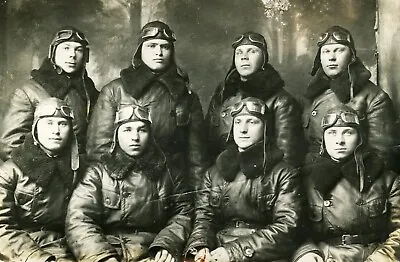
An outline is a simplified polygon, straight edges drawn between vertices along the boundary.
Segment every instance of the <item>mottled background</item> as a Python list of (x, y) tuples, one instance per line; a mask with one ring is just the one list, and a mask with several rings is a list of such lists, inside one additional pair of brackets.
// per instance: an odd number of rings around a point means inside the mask
[[(278, 69), (285, 81), (287, 90), (296, 97), (300, 97), (304, 92), (310, 78), (309, 73), (316, 50), (315, 44), (320, 33), (333, 24), (341, 25), (353, 32), (358, 54), (373, 73), (372, 81), (376, 82), (382, 79), (381, 84), (398, 101), (396, 73), (399, 68), (397, 49), (395, 43), (399, 38), (398, 23), (392, 21), (398, 17), (399, 0), (290, 0), (291, 8), (281, 16), (267, 18), (264, 14), (264, 7), (261, 0), (18, 0), (0, 0), (0, 116), (13, 89), (27, 79), (31, 70), (38, 67), (48, 51), (48, 46), (55, 32), (63, 25), (68, 24), (78, 27), (86, 33), (91, 45), (90, 61), (87, 68), (98, 89), (114, 78), (119, 76), (119, 71), (129, 64), (136, 45), (137, 35), (142, 25), (151, 19), (159, 19), (168, 23), (175, 32), (177, 37), (176, 47), (178, 63), (189, 73), (193, 90), (198, 93), (205, 109), (216, 86), (224, 77), (232, 61), (231, 42), (244, 31), (253, 30), (262, 33), (267, 40), (271, 64)], [(382, 48), (382, 56), (376, 56), (377, 45), (378, 38), (378, 47)], [(379, 57), (379, 73), (376, 65)]]

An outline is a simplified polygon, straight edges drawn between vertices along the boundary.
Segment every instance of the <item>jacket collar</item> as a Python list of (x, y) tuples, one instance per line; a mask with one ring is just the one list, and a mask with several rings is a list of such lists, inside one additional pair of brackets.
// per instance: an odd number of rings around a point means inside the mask
[(227, 76), (223, 87), (220, 92), (221, 102), (225, 101), (228, 97), (233, 96), (239, 91), (243, 92), (246, 96), (250, 96), (258, 98), (264, 101), (271, 97), (275, 93), (284, 86), (284, 82), (277, 71), (270, 64), (266, 64), (264, 70), (257, 72), (249, 79), (245, 82), (240, 80), (240, 76), (235, 67), (229, 72)]
[(144, 174), (155, 182), (166, 169), (166, 158), (159, 148), (154, 145), (155, 144), (149, 143), (150, 146), (146, 152), (140, 157), (136, 158), (131, 157), (124, 152), (119, 146), (115, 148), (115, 153), (111, 154), (106, 154), (102, 156), (102, 160), (105, 164), (105, 166), (111, 177), (117, 180), (121, 180), (125, 178), (130, 172), (140, 172)]
[(135, 69), (132, 65), (122, 70), (120, 74), (124, 89), (127, 92), (134, 98), (136, 99), (140, 98), (149, 86), (153, 83), (158, 81), (164, 85), (175, 99), (182, 95), (187, 89), (186, 85), (188, 81), (188, 76), (179, 69), (175, 65), (171, 65), (166, 71), (160, 74), (156, 74), (150, 70), (147, 66), (143, 64)]
[[(333, 188), (337, 184), (341, 178), (345, 178), (349, 182), (356, 188), (360, 190), (360, 177), (357, 171), (356, 163), (353, 157), (343, 163), (338, 163), (329, 158), (321, 157), (317, 159), (315, 166), (312, 167), (311, 179), (315, 185), (315, 189), (319, 191), (325, 197)], [(363, 161), (365, 165), (364, 187), (363, 191), (368, 190), (374, 182), (381, 174), (384, 167), (384, 161), (374, 152), (367, 152), (363, 154)]]
[(89, 97), (96, 98), (98, 91), (94, 87), (92, 80), (88, 77), (86, 71), (83, 72), (81, 71), (75, 74), (67, 74), (63, 72), (58, 73), (48, 58), (45, 58), (40, 68), (38, 69), (32, 70), (31, 74), (32, 78), (42, 86), (51, 97), (56, 97), (63, 100), (71, 89), (75, 89), (81, 98), (86, 102), (88, 98), (86, 92), (88, 92)]
[(23, 144), (12, 152), (12, 160), (21, 170), (24, 175), (29, 177), (41, 186), (46, 186), (52, 181), (50, 180), (59, 178), (70, 189), (74, 181), (74, 173), (71, 168), (71, 158), (70, 151), (66, 150), (60, 155), (56, 157), (50, 157), (38, 146), (34, 144), (33, 138), (31, 134), (28, 134), (25, 139)]
[(272, 169), (278, 161), (279, 162), (283, 157), (283, 155), (280, 150), (276, 148), (267, 152), (271, 155), (267, 159), (266, 163), (264, 165), (264, 143), (262, 142), (256, 144), (253, 146), (242, 152), (239, 152), (236, 145), (234, 144), (229, 145), (226, 150), (221, 153), (218, 157), (216, 161), (216, 167), (219, 173), (226, 181), (230, 182), (234, 180), (238, 172), (242, 171), (247, 178), (252, 179), (257, 177), (262, 176)]
[(352, 86), (353, 88), (354, 96), (358, 94), (362, 89), (365, 84), (371, 76), (371, 74), (358, 58), (355, 62), (349, 66), (348, 74), (344, 73), (336, 79), (329, 79), (320, 67), (315, 76), (311, 81), (306, 91), (306, 97), (312, 100), (316, 97), (323, 93), (326, 89), (331, 89), (342, 103), (347, 103), (350, 99), (350, 90)]

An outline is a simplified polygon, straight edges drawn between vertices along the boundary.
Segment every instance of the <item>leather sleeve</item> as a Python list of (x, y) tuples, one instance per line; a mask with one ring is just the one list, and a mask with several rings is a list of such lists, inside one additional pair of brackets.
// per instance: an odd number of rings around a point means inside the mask
[(8, 161), (0, 166), (0, 245), (1, 255), (6, 257), (8, 261), (23, 262), (45, 261), (54, 256), (51, 254), (42, 250), (38, 244), (29, 236), (28, 232), (24, 231), (21, 226), (15, 221), (19, 220), (14, 216), (17, 214), (14, 195), (15, 190), (18, 179), (18, 175), (16, 170), (8, 165)]
[(381, 90), (372, 98), (366, 111), (366, 123), (367, 125), (366, 130), (369, 130), (368, 135), (368, 139), (369, 145), (383, 152), (386, 152), (392, 148), (396, 143), (396, 135), (398, 123), (397, 118), (395, 111), (394, 106), (390, 98), (386, 93)]
[(303, 195), (301, 191), (298, 170), (286, 168), (281, 168), (277, 174), (276, 182), (276, 186), (279, 190), (276, 202), (273, 208), (273, 222), (265, 228), (256, 230), (255, 232), (247, 236), (241, 237), (234, 241), (226, 243), (223, 246), (228, 252), (231, 261), (273, 261), (288, 257), (294, 252), (297, 246), (296, 236), (298, 236), (298, 230), (300, 223), (301, 206), (303, 202)]
[(204, 118), (202, 109), (199, 98), (195, 93), (191, 93), (191, 123), (189, 128), (188, 141), (188, 152), (189, 170), (192, 175), (192, 181), (189, 181), (191, 189), (198, 190), (207, 167), (206, 146), (205, 142), (204, 122)]
[(215, 162), (216, 157), (224, 150), (220, 147), (220, 139), (218, 136), (219, 133), (218, 128), (219, 127), (212, 123), (218, 120), (219, 116), (219, 112), (217, 112), (218, 107), (219, 108), (217, 104), (219, 99), (218, 94), (214, 94), (211, 99), (206, 116), (205, 117), (205, 135), (207, 146), (207, 152), (211, 161), (210, 165), (211, 164)]
[(150, 252), (154, 253), (159, 249), (165, 249), (172, 255), (175, 257), (175, 261), (181, 261), (183, 249), (191, 231), (192, 222), (191, 219), (193, 210), (190, 197), (187, 192), (182, 174), (178, 174), (176, 170), (175, 175), (171, 174), (173, 181), (174, 190), (169, 202), (172, 216), (167, 223), (167, 225), (158, 233), (150, 247)]
[(98, 166), (93, 166), (88, 168), (83, 178), (74, 191), (71, 197), (66, 218), (66, 235), (69, 247), (78, 261), (96, 262), (110, 257), (117, 256), (117, 252), (108, 242), (101, 227), (102, 223), (102, 210), (103, 206), (102, 199), (102, 186), (101, 179), (102, 175), (101, 170)]
[(209, 198), (211, 191), (212, 185), (210, 172), (206, 172), (201, 189), (197, 192), (197, 196), (195, 208), (195, 221), (193, 230), (189, 238), (184, 254), (186, 255), (191, 249), (195, 249), (203, 247), (207, 247), (211, 249), (216, 248), (216, 238), (215, 240), (216, 233), (214, 221), (214, 216), (212, 208), (209, 203)]
[(100, 160), (101, 155), (107, 153), (110, 149), (113, 140), (114, 128), (115, 115), (117, 110), (117, 106), (115, 100), (113, 89), (114, 81), (102, 88), (89, 123), (87, 135), (87, 144), (86, 146), (88, 158), (90, 160)]
[(388, 237), (385, 242), (381, 245), (369, 256), (367, 261), (372, 261), (376, 262), (381, 261), (400, 261), (400, 178), (397, 174), (393, 174), (395, 177), (389, 196), (390, 218), (390, 225), (391, 231)]
[(304, 156), (303, 151), (305, 154), (305, 142), (304, 133), (301, 122), (301, 109), (297, 102), (285, 92), (282, 92), (277, 95), (273, 110), (275, 118), (275, 135), (278, 148), (282, 150), (284, 154), (284, 159), (293, 166), (296, 167), (303, 161), (302, 156)]
[(16, 148), (22, 144), (25, 138), (26, 133), (30, 132), (33, 124), (34, 108), (27, 94), (23, 90), (18, 88), (15, 91), (11, 98), (9, 105), (5, 114), (2, 120), (0, 135), (0, 158), (4, 161), (10, 158), (11, 152)]

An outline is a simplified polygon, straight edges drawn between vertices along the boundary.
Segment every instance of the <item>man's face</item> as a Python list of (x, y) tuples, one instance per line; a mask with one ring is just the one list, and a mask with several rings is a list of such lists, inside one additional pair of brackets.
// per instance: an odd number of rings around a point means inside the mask
[(70, 123), (67, 119), (60, 117), (45, 117), (38, 120), (36, 130), (37, 134), (37, 138), (39, 142), (46, 152), (51, 155), (57, 154), (60, 150), (64, 148), (68, 142), (71, 129)]
[(82, 44), (76, 42), (68, 41), (67, 42), (63, 42), (58, 45), (55, 52), (55, 64), (62, 68), (66, 73), (73, 73), (82, 68), (84, 58), (85, 48)]
[(333, 126), (325, 130), (324, 134), (324, 138), (326, 150), (329, 155), (335, 160), (341, 160), (346, 158), (352, 154), (355, 150), (358, 144), (359, 139), (357, 130), (352, 127), (337, 127)]
[(142, 43), (141, 53), (142, 61), (153, 71), (157, 72), (165, 70), (169, 65), (171, 61), (172, 57), (172, 44), (166, 40), (162, 39), (151, 39), (146, 41)]
[(348, 46), (341, 44), (329, 44), (321, 47), (320, 55), (322, 68), (326, 75), (330, 78), (335, 78), (343, 72), (347, 71), (348, 65), (350, 62), (352, 56), (352, 52)]
[(252, 45), (240, 45), (235, 50), (235, 60), (234, 58), (236, 68), (242, 80), (245, 80), (260, 69), (264, 61), (264, 56), (263, 52), (259, 47)]
[(148, 142), (150, 138), (150, 131), (148, 125), (141, 121), (135, 121), (133, 122), (129, 122), (121, 125), (118, 129), (117, 135), (120, 148), (128, 155), (133, 157), (141, 155), (147, 147)]
[(240, 152), (246, 149), (260, 141), (264, 138), (264, 123), (258, 118), (254, 116), (250, 115), (239, 115), (234, 118), (233, 129), (233, 134), (234, 140), (238, 147)]

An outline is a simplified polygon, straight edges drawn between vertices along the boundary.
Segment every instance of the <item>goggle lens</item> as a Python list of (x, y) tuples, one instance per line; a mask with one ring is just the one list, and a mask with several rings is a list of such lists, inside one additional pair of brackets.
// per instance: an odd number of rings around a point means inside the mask
[(335, 114), (337, 113), (331, 114), (327, 114), (322, 120), (322, 127), (325, 127), (334, 125), (339, 118), (345, 123), (348, 124), (352, 124), (359, 125), (360, 123), (358, 116), (356, 114), (347, 112), (342, 112), (339, 114)]
[(348, 43), (349, 44), (351, 44), (351, 37), (348, 33), (339, 31), (335, 31), (333, 32), (328, 32), (321, 34), (317, 43), (318, 47), (319, 46), (323, 44), (327, 41), (330, 36), (332, 36), (335, 41), (342, 42), (344, 41)]
[(80, 40), (88, 42), (84, 35), (82, 33), (74, 31), (75, 30), (62, 30), (58, 32), (56, 36), (57, 40), (67, 40), (69, 39), (75, 34)]
[(116, 123), (123, 121), (126, 121), (131, 119), (134, 117), (140, 120), (148, 121), (151, 122), (150, 115), (148, 110), (142, 107), (136, 106), (128, 106), (121, 109), (116, 113), (116, 117), (115, 122)]
[(247, 102), (241, 102), (234, 104), (231, 110), (231, 115), (234, 115), (238, 113), (245, 107), (246, 107), (249, 112), (255, 113), (263, 115), (265, 114), (265, 105), (257, 102), (249, 101), (245, 101)]
[(242, 35), (236, 40), (232, 43), (232, 46), (236, 46), (242, 42), (246, 37), (251, 43), (260, 44), (264, 46), (265, 44), (262, 38), (262, 37), (258, 36), (260, 35), (252, 34), (246, 35), (248, 34), (244, 35)]
[(171, 39), (175, 41), (176, 40), (175, 35), (173, 32), (168, 30), (168, 32), (166, 29), (162, 29), (157, 27), (151, 27), (143, 29), (142, 34), (142, 38), (144, 39), (153, 37), (157, 36), (157, 35), (159, 32), (163, 34), (166, 38)]
[[(54, 107), (54, 106), (49, 105), (47, 106), (41, 106), (36, 110), (40, 110), (37, 112), (35, 112), (35, 114), (41, 117), (46, 116), (57, 116), (69, 118), (74, 119), (74, 116), (72, 108), (67, 106)], [(57, 111), (59, 111), (59, 114), (57, 114)]]

